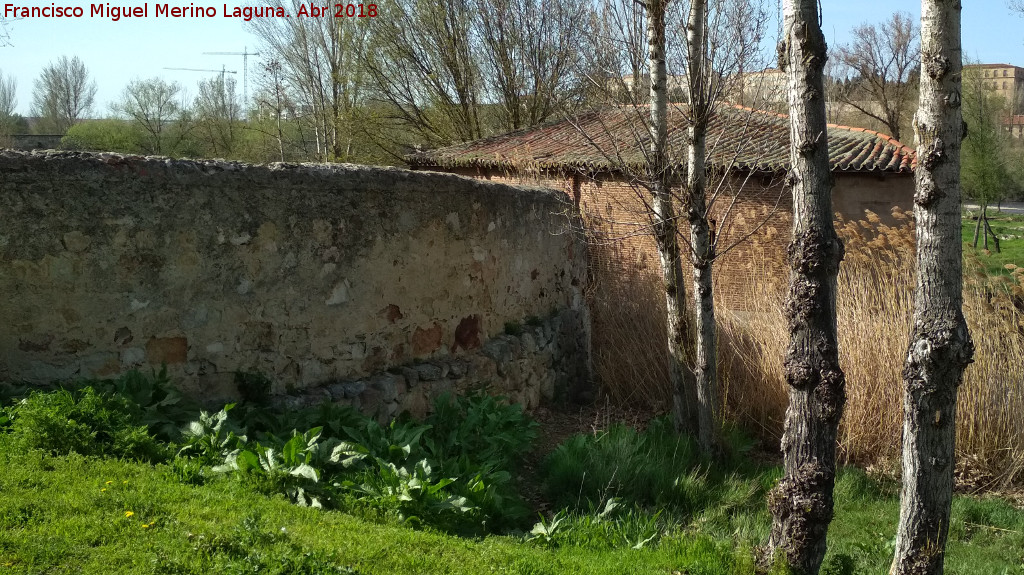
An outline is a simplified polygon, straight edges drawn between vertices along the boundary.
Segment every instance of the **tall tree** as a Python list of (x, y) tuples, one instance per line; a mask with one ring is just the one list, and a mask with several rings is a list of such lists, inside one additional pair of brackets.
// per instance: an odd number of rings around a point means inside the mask
[(911, 336), (903, 371), (904, 399), (901, 506), (894, 561), (890, 571), (895, 575), (943, 574), (944, 556), (949, 525), (955, 462), (956, 395), (966, 366), (972, 361), (974, 348), (962, 310), (962, 264), (960, 163), (963, 122), (960, 104), (962, 87), (961, 2), (949, 0), (922, 0), (921, 33), (921, 84), (919, 105), (914, 124), (918, 162), (914, 211), (918, 268)]
[(999, 248), (997, 235), (992, 231), (987, 218), (987, 208), (993, 203), (997, 203), (1004, 199), (1015, 184), (1011, 166), (1016, 162), (1010, 152), (1011, 136), (1003, 129), (1003, 122), (1010, 110), (1005, 100), (993, 92), (981, 78), (981, 69), (964, 69), (963, 76), (962, 114), (969, 130), (963, 143), (961, 169), (962, 187), (964, 194), (979, 204), (979, 214), (972, 244), (977, 248), (980, 232), (984, 233), (984, 249), (989, 247), (989, 235), (993, 236), (997, 252)]
[(265, 132), (273, 136), (277, 144), (277, 158), (282, 162), (286, 160), (285, 149), (285, 115), (295, 110), (289, 100), (287, 88), (283, 79), (283, 66), (279, 60), (270, 60), (262, 65), (263, 73), (256, 97), (258, 113), (255, 115), (257, 130), (267, 111), (269, 112), (272, 125), (271, 129)]
[(537, 0), (477, 0), (476, 7), (479, 16), (477, 30), (483, 48), (482, 71), (488, 95), (499, 104), (499, 130), (514, 130), (538, 124), (581, 101), (585, 83), (580, 73), (583, 69), (581, 63), (588, 49), (589, 35), (579, 33), (581, 25), (590, 19), (589, 1), (581, 0), (565, 0), (555, 3), (548, 3)]
[[(669, 371), (677, 427), (693, 432), (705, 453), (714, 453), (718, 427), (716, 333), (713, 301), (712, 266), (718, 254), (711, 216), (718, 195), (743, 187), (726, 183), (729, 166), (716, 166), (717, 185), (710, 185), (707, 159), (711, 152), (707, 143), (708, 127), (726, 87), (722, 79), (740, 67), (738, 62), (755, 60), (756, 51), (735, 36), (744, 33), (762, 34), (765, 20), (735, 29), (735, 5), (723, 0), (683, 2), (644, 2), (643, 25), (639, 27), (627, 4), (611, 0), (605, 2), (595, 53), (594, 70), (604, 69), (595, 83), (604, 86), (606, 99), (619, 107), (625, 124), (614, 127), (601, 125), (606, 134), (583, 132), (594, 148), (632, 180), (638, 203), (624, 208), (642, 219), (626, 226), (651, 231), (659, 251), (666, 300)], [(643, 173), (638, 173), (610, 140), (630, 133), (643, 151)], [(668, 95), (671, 78), (690, 104), (671, 112)], [(635, 47), (638, 28), (646, 34), (648, 44), (645, 57), (639, 61), (629, 54)], [(684, 257), (689, 264), (695, 297), (687, 301), (682, 277)], [(747, 0), (741, 3), (754, 15), (763, 13), (763, 2)], [(729, 216), (729, 201), (717, 212), (721, 223)], [(668, 76), (669, 66), (688, 71), (685, 76)], [(721, 152), (737, 142), (715, 142)], [(670, 113), (676, 122), (685, 121), (685, 125), (668, 127)], [(636, 78), (640, 65), (647, 74), (646, 80)], [(689, 305), (697, 322), (689, 327)], [(669, 138), (675, 127), (686, 136)], [(673, 50), (666, 38), (679, 38)], [(679, 224), (684, 218), (689, 227), (684, 231)], [(670, 22), (682, 22), (682, 26), (671, 27)]]
[(793, 198), (793, 231), (788, 253), (790, 284), (785, 309), (791, 337), (784, 361), (784, 372), (790, 391), (782, 444), (785, 474), (768, 498), (773, 520), (769, 544), (773, 561), (783, 558), (797, 574), (818, 574), (825, 553), (827, 530), (833, 516), (833, 495), (836, 467), (836, 444), (838, 427), (845, 402), (845, 377), (839, 363), (836, 318), (836, 279), (845, 248), (834, 230), (831, 198), (832, 176), (830, 171), (823, 77), (828, 50), (820, 26), (819, 2), (815, 0), (786, 0), (784, 15), (784, 36), (779, 47), (779, 67), (788, 73), (789, 84), (791, 169), (788, 178)]
[(840, 94), (848, 104), (865, 115), (884, 124), (895, 139), (900, 140), (902, 127), (915, 92), (920, 50), (917, 29), (908, 13), (896, 12), (886, 21), (879, 25), (865, 23), (854, 28), (852, 32), (853, 43), (840, 46), (837, 51), (838, 59), (852, 76), (856, 88)]
[(144, 152), (152, 154), (165, 154), (166, 129), (180, 114), (182, 106), (179, 100), (181, 86), (174, 82), (169, 83), (160, 78), (155, 77), (146, 80), (136, 79), (131, 81), (123, 91), (121, 100), (113, 106), (114, 111), (130, 119), (144, 134), (144, 141), (140, 143)]
[(646, 164), (648, 181), (651, 188), (654, 233), (661, 262), (666, 301), (668, 346), (670, 359), (670, 374), (674, 400), (677, 427), (693, 427), (691, 407), (683, 403), (696, 394), (688, 391), (693, 385), (693, 375), (689, 368), (686, 355), (689, 337), (689, 327), (686, 321), (686, 305), (685, 288), (675, 206), (676, 200), (672, 193), (673, 175), (669, 162), (666, 45), (666, 8), (669, 0), (646, 0), (647, 53), (649, 80), (650, 145)]
[(689, 223), (696, 331), (695, 386), (698, 442), (704, 452), (709, 454), (714, 451), (717, 433), (717, 354), (715, 345), (716, 333), (712, 277), (712, 264), (714, 256), (708, 213), (706, 153), (707, 130), (714, 100), (706, 85), (714, 80), (710, 69), (707, 51), (708, 6), (706, 0), (692, 0), (686, 26), (688, 83), (690, 107), (690, 120), (687, 132), (687, 219)]
[(13, 133), (15, 123), (17, 118), (15, 112), (17, 104), (16, 91), (17, 83), (14, 77), (5, 78), (0, 69), (0, 136), (6, 136)]
[(227, 158), (232, 157), (237, 145), (240, 131), (241, 107), (236, 88), (237, 81), (233, 78), (227, 78), (224, 73), (199, 83), (199, 90), (193, 105), (195, 129), (206, 148), (205, 152), (208, 156)]
[(430, 145), (443, 145), (477, 139), (486, 134), (485, 121), (481, 112), (484, 87), (481, 71), (481, 51), (478, 38), (473, 29), (477, 17), (474, 0), (452, 0), (441, 10), (436, 3), (419, 0), (399, 0), (388, 5), (374, 24), (373, 49), (367, 52), (364, 64), (370, 78), (375, 96), (388, 106), (388, 113), (392, 120), (414, 133), (421, 142)]
[[(361, 151), (355, 149), (354, 136), (361, 127), (359, 109), (366, 101), (367, 78), (362, 63), (369, 42), (370, 20), (384, 22), (382, 18), (295, 17), (291, 18), (256, 18), (246, 25), (260, 38), (263, 53), (280, 66), (278, 87), (284, 90), (302, 113), (305, 126), (314, 136), (317, 158), (323, 161), (347, 161)], [(308, 10), (310, 5), (299, 0), (277, 0), (273, 5), (283, 7), (287, 13), (298, 14), (301, 8)]]
[(35, 115), (43, 118), (45, 129), (63, 134), (73, 125), (89, 113), (92, 107), (97, 89), (94, 81), (90, 80), (88, 71), (83, 62), (76, 56), (69, 58), (62, 56), (56, 63), (52, 63), (45, 67), (34, 85), (32, 108)]

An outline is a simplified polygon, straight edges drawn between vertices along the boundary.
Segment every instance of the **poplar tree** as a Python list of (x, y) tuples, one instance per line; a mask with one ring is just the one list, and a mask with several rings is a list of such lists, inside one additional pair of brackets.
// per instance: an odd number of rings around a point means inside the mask
[(913, 326), (903, 371), (904, 405), (901, 505), (894, 560), (890, 572), (895, 575), (935, 575), (943, 573), (945, 547), (948, 533), (954, 477), (957, 391), (967, 365), (972, 361), (974, 348), (962, 310), (962, 264), (960, 160), (964, 127), (961, 108), (962, 79), (961, 8), (960, 0), (922, 0), (920, 99), (914, 125), (918, 161), (914, 205), (918, 272), (914, 298)]
[(845, 248), (834, 230), (831, 198), (832, 176), (830, 172), (823, 76), (828, 51), (820, 25), (819, 3), (815, 0), (786, 0), (783, 35), (779, 48), (779, 67), (788, 73), (788, 96), (790, 108), (790, 173), (787, 180), (793, 196), (793, 230), (788, 252), (790, 282), (785, 311), (791, 336), (784, 363), (784, 374), (790, 390), (782, 446), (785, 474), (768, 498), (773, 520), (769, 544), (772, 561), (784, 560), (796, 574), (818, 574), (826, 549), (826, 534), (833, 515), (833, 492), (835, 479), (837, 432), (845, 401), (845, 376), (839, 365), (836, 319), (836, 279)]

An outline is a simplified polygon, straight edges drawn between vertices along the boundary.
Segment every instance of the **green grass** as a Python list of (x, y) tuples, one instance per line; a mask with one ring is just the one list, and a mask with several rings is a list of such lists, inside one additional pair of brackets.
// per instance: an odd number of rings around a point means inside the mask
[[(214, 471), (213, 464), (254, 445), (212, 430), (218, 420), (227, 424), (227, 412), (206, 418), (182, 455), (172, 455), (180, 445), (150, 437), (136, 427), (147, 418), (150, 430), (167, 428), (168, 419), (144, 402), (124, 403), (124, 380), (107, 395), (90, 391), (37, 393), (0, 414), (0, 573), (279, 574), (465, 574), (488, 573), (537, 574), (755, 574), (755, 550), (765, 545), (770, 523), (764, 498), (782, 470), (753, 460), (740, 433), (728, 433), (725, 463), (712, 464), (696, 455), (692, 441), (677, 436), (666, 422), (657, 420), (642, 433), (619, 425), (603, 433), (574, 436), (553, 452), (540, 474), (555, 512), (534, 520), (490, 523), (509, 514), (497, 508), (465, 515), (472, 522), (486, 516), (487, 529), (469, 532), (448, 522), (453, 517), (410, 512), (408, 496), (416, 497), (423, 485), (407, 477), (392, 495), (367, 497), (367, 488), (323, 488), (330, 510), (296, 506), (291, 476)], [(323, 417), (368, 449), (397, 461), (379, 469), (410, 470), (427, 460), (444, 470), (441, 476), (426, 475), (426, 484), (447, 476), (483, 505), (522, 506), (515, 492), (485, 490), (480, 478), (515, 470), (515, 454), (529, 445), (531, 425), (514, 408), (480, 397), (439, 404), (439, 416), (426, 425), (409, 422), (382, 428), (366, 421), (362, 431), (341, 425), (357, 416), (323, 408), (318, 414), (291, 414), (285, 425)], [(878, 481), (853, 468), (841, 471), (836, 488), (836, 507), (823, 574), (887, 573), (897, 521), (898, 484)], [(1024, 574), (1024, 513), (1001, 500), (958, 497), (955, 501), (947, 558), (948, 572), (964, 574)], [(314, 433), (294, 434), (274, 461), (300, 471), (299, 459), (318, 467), (321, 485), (331, 473), (373, 483), (373, 468), (355, 460), (356, 475), (346, 475), (303, 449)], [(245, 409), (249, 432), (280, 417), (264, 411)], [(118, 446), (149, 445), (149, 439), (160, 443), (159, 457)], [(134, 392), (164, 385), (133, 377)], [(73, 413), (82, 425), (60, 426), (61, 414)], [(88, 454), (66, 449), (67, 439), (84, 438), (75, 448)], [(120, 430), (132, 431), (131, 442), (119, 441)], [(437, 509), (452, 509), (439, 499)], [(383, 482), (372, 490), (387, 491)]]
[[(629, 523), (650, 522), (637, 514), (610, 518), (603, 524), (591, 515), (589, 528), (581, 515), (566, 519), (566, 531), (556, 546), (525, 542), (519, 535), (467, 539), (427, 530), (415, 530), (391, 520), (370, 519), (340, 512), (297, 507), (281, 498), (259, 495), (235, 480), (221, 479), (197, 487), (178, 482), (168, 467), (73, 455), (57, 457), (35, 453), (20, 455), (0, 454), (5, 471), (0, 480), (0, 573), (24, 574), (33, 573), (336, 573), (355, 572), (367, 574), (588, 573), (753, 573), (752, 547), (762, 543), (770, 519), (762, 506), (723, 514), (711, 507), (685, 523), (663, 522), (670, 530), (659, 540), (634, 551), (634, 542), (604, 536), (611, 530), (630, 531)], [(829, 564), (853, 563), (853, 573), (886, 573), (897, 519), (897, 486), (868, 479), (860, 470), (846, 470), (838, 481), (836, 516), (830, 532)], [(1024, 514), (1001, 500), (957, 497), (947, 557), (948, 573), (1024, 574)], [(770, 468), (761, 479), (779, 474)]]
[(0, 573), (234, 573), (271, 572), (285, 560), (299, 561), (308, 554), (318, 570), (285, 572), (331, 573), (348, 566), (363, 574), (464, 573), (664, 573), (687, 562), (721, 566), (715, 573), (725, 573), (737, 561), (729, 543), (704, 538), (671, 540), (652, 550), (639, 552), (626, 548), (561, 547), (554, 549), (524, 542), (518, 537), (493, 536), (481, 539), (466, 539), (389, 523), (361, 519), (348, 514), (297, 507), (278, 497), (260, 496), (236, 482), (223, 480), (196, 487), (177, 483), (166, 467), (78, 456), (54, 457), (36, 454), (3, 458), (6, 472), (0, 480)]
[(965, 217), (962, 223), (962, 236), (965, 243), (964, 247), (965, 257), (975, 256), (989, 275), (1005, 276), (1010, 274), (1005, 267), (1006, 263), (1024, 267), (1024, 216), (1015, 215), (997, 214), (994, 209), (989, 209), (989, 224), (999, 237), (1016, 236), (1011, 239), (1000, 239), (1000, 252), (996, 252), (991, 236), (989, 238), (989, 253), (985, 253), (983, 237), (979, 231), (979, 239), (977, 248), (972, 247), (976, 220)]

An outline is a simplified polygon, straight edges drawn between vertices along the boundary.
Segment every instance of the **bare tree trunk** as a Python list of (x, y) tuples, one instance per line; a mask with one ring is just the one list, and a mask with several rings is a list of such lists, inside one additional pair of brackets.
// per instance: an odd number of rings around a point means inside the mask
[(996, 253), (1000, 253), (1000, 248), (998, 235), (996, 233), (991, 227), (987, 215), (985, 219), (985, 224), (987, 231), (987, 233), (991, 233), (993, 240), (994, 246)]
[(692, 378), (684, 355), (689, 332), (686, 320), (686, 302), (676, 216), (671, 189), (671, 172), (668, 160), (667, 97), (667, 74), (665, 50), (665, 11), (668, 0), (648, 0), (646, 7), (648, 30), (648, 54), (650, 73), (650, 127), (652, 140), (648, 162), (648, 177), (652, 186), (655, 235), (662, 267), (666, 297), (668, 346), (670, 357), (670, 372), (673, 389), (674, 415), (677, 428), (693, 431), (694, 426)]
[(717, 425), (715, 416), (717, 409), (717, 357), (715, 345), (716, 328), (713, 300), (712, 269), (713, 254), (707, 210), (707, 177), (705, 164), (707, 127), (710, 111), (710, 97), (706, 89), (706, 34), (707, 8), (705, 0), (692, 0), (687, 27), (687, 61), (690, 96), (690, 109), (691, 121), (688, 130), (688, 167), (687, 171), (688, 209), (692, 252), (691, 257), (694, 289), (695, 318), (697, 323), (695, 378), (697, 405), (697, 439), (702, 451), (709, 456), (715, 452)]
[(989, 245), (988, 237), (989, 227), (987, 219), (987, 209), (982, 212), (981, 219), (983, 223), (983, 227), (984, 237), (983, 248), (988, 251)]
[(914, 123), (919, 166), (916, 170), (915, 216), (918, 269), (912, 334), (903, 371), (904, 397), (901, 509), (892, 574), (942, 574), (948, 529), (954, 476), (956, 400), (964, 369), (972, 361), (973, 345), (962, 311), (962, 271), (960, 159), (963, 125), (960, 105), (962, 60), (961, 47), (961, 2), (949, 0), (922, 0), (922, 68), (919, 107)]
[(979, 234), (981, 227), (983, 219), (982, 215), (986, 209), (986, 206), (982, 203), (978, 202), (980, 203), (981, 212), (978, 216), (975, 228), (972, 247), (976, 249), (978, 244)]
[(784, 362), (784, 373), (790, 389), (782, 446), (785, 474), (768, 499), (773, 521), (769, 544), (773, 561), (784, 559), (796, 574), (818, 574), (825, 553), (827, 531), (833, 515), (833, 493), (836, 465), (836, 438), (845, 400), (845, 378), (839, 364), (836, 319), (836, 275), (845, 250), (833, 227), (830, 172), (823, 79), (827, 48), (819, 23), (818, 0), (786, 0), (784, 18), (784, 38), (779, 49), (779, 67), (788, 72), (791, 134), (790, 153), (792, 166), (789, 178), (793, 196), (793, 239), (789, 247), (790, 285), (785, 307), (791, 338)]

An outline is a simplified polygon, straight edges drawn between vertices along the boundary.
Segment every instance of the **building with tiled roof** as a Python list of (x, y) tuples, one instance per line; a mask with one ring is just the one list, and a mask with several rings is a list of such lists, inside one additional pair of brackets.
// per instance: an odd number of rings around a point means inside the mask
[[(646, 107), (602, 110), (524, 130), (406, 156), (411, 168), (451, 172), (482, 179), (538, 184), (563, 190), (583, 215), (591, 238), (591, 265), (596, 293), (630, 294), (628, 299), (613, 307), (616, 324), (651, 325), (643, 316), (664, 308), (664, 296), (656, 288), (642, 293), (636, 288), (637, 277), (649, 277), (653, 285), (660, 285), (659, 258), (650, 228), (649, 193), (643, 188), (645, 151), (650, 147), (645, 123)], [(716, 306), (737, 310), (749, 309), (750, 302), (787, 278), (785, 255), (792, 227), (791, 196), (785, 184), (789, 163), (789, 120), (785, 115), (724, 105), (711, 120), (708, 135), (710, 190), (714, 195), (710, 213), (717, 240), (715, 269)], [(830, 125), (828, 133), (831, 165), (834, 175), (833, 206), (842, 218), (863, 220), (867, 209), (890, 222), (893, 208), (911, 210), (914, 189), (913, 170), (917, 158), (913, 149), (883, 134), (859, 128)], [(658, 362), (663, 357), (632, 357), (637, 348), (600, 331), (612, 322), (597, 305), (593, 312), (595, 357), (604, 354), (620, 362)], [(675, 106), (670, 116), (669, 147), (678, 169), (686, 158), (686, 109)], [(681, 234), (688, 238), (684, 213)], [(637, 314), (623, 323), (621, 315)]]
[(1024, 115), (1010, 115), (1002, 118), (1002, 123), (1005, 130), (1013, 137), (1017, 139), (1024, 138)]
[[(613, 108), (584, 114), (575, 118), (443, 148), (415, 153), (405, 159), (411, 166), (426, 168), (479, 168), (515, 171), (526, 167), (544, 170), (578, 170), (588, 172), (641, 170), (649, 143), (642, 114), (647, 115), (647, 108)], [(777, 172), (789, 169), (789, 124), (787, 115), (735, 106), (724, 106), (710, 121), (708, 136), (711, 163), (719, 167), (748, 171)], [(839, 172), (909, 173), (915, 155), (912, 149), (883, 134), (861, 128), (829, 125), (829, 146), (833, 169)], [(684, 161), (686, 131), (685, 108), (673, 107), (670, 120), (669, 145), (678, 161)]]

